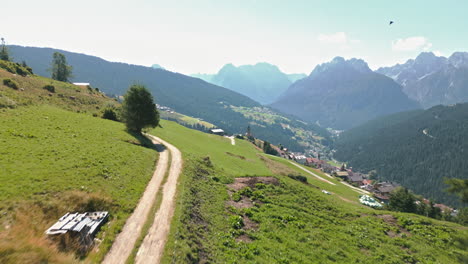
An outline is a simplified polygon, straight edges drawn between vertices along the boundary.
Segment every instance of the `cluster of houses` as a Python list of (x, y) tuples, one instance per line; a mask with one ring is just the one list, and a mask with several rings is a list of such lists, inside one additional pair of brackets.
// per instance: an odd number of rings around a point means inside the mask
[(345, 168), (345, 166), (339, 167), (334, 166), (328, 163), (324, 160), (317, 158), (307, 157), (303, 158), (301, 154), (298, 156), (294, 156), (299, 163), (322, 170), (324, 172), (335, 176), (355, 186), (373, 193), (376, 198), (383, 202), (388, 202), (391, 192), (401, 185), (393, 182), (375, 182), (369, 178), (369, 175), (358, 172), (353, 171), (352, 168)]

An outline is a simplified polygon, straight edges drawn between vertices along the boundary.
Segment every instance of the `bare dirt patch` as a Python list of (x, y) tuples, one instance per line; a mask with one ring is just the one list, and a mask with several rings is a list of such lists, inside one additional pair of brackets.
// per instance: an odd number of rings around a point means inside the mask
[(236, 178), (234, 179), (234, 183), (230, 184), (227, 184), (228, 188), (233, 189), (236, 191), (238, 191), (246, 187), (255, 188), (255, 185), (258, 183), (268, 184), (279, 185), (279, 181), (277, 178), (271, 177), (239, 177), (241, 178)]
[(227, 202), (228, 207), (229, 206), (232, 206), (236, 208), (236, 209), (249, 208), (253, 207), (254, 205), (254, 203), (250, 199), (246, 197), (242, 197), (240, 201), (236, 202), (231, 200)]
[(248, 235), (244, 234), (236, 238), (236, 242), (243, 242), (248, 243), (252, 242), (252, 238), (251, 240), (250, 237)]
[(258, 223), (257, 223), (253, 221), (248, 217), (247, 216), (243, 216), (244, 228), (246, 230), (257, 230), (258, 228)]
[(409, 231), (399, 225), (398, 224), (397, 220), (394, 216), (390, 215), (376, 215), (377, 218), (381, 219), (386, 223), (392, 226), (398, 227), (399, 233), (395, 233), (395, 232), (391, 230), (384, 232), (390, 237), (402, 236), (400, 235), (403, 233), (407, 235), (407, 236), (411, 235)]

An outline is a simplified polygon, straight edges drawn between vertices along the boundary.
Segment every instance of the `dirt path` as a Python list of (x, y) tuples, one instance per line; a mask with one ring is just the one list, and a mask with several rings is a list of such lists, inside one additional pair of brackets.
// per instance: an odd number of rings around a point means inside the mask
[(231, 140), (231, 145), (235, 145), (235, 140), (234, 136), (224, 136), (227, 138)]
[[(157, 145), (159, 156), (156, 169), (139, 202), (133, 213), (127, 220), (122, 230), (116, 238), (110, 250), (102, 263), (109, 264), (116, 264), (125, 263), (132, 251), (135, 245), (135, 243), (141, 232), (143, 226), (148, 217), (150, 211), (154, 202), (162, 181), (167, 170), (169, 155), (168, 151), (163, 145)], [(160, 143), (156, 141), (152, 142), (156, 144)]]
[(304, 171), (313, 176), (317, 178), (322, 181), (323, 181), (332, 185), (336, 185), (336, 184), (325, 179), (310, 171), (306, 169), (294, 162), (290, 161), (289, 161), (290, 163)]
[(159, 263), (161, 259), (167, 237), (169, 233), (171, 220), (174, 213), (175, 203), (175, 198), (178, 176), (180, 175), (182, 168), (182, 157), (180, 151), (172, 145), (156, 137), (149, 135), (153, 140), (158, 141), (165, 145), (171, 153), (171, 165), (167, 181), (163, 187), (163, 198), (159, 209), (156, 213), (153, 223), (148, 233), (145, 237), (139, 249), (135, 259), (135, 263)]
[(353, 186), (345, 182), (340, 182), (343, 184), (347, 186), (357, 192), (363, 194), (369, 194), (371, 193), (367, 191)]

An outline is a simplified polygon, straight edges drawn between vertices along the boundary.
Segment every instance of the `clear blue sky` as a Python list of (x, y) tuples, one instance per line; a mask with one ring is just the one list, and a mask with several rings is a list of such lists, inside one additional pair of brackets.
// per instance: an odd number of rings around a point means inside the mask
[[(239, 0), (235, 1), (215, 0), (170, 1), (148, 0), (118, 1), (96, 0), (63, 1), (57, 0), (24, 0), (20, 1), (4, 1), (1, 5), (0, 34), (10, 44), (58, 48), (97, 56), (109, 60), (149, 66), (156, 63), (170, 70), (187, 74), (194, 73), (214, 73), (227, 62), (237, 65), (265, 62), (274, 64), (287, 73), (303, 72), (309, 74), (316, 65), (338, 56), (363, 58), (373, 68), (403, 62), (425, 50), (448, 56), (455, 51), (468, 51), (468, 1), (447, 0), (443, 1), (421, 0), (392, 1), (366, 0), (319, 1), (307, 0)], [(388, 26), (389, 20), (394, 20), (395, 24)]]

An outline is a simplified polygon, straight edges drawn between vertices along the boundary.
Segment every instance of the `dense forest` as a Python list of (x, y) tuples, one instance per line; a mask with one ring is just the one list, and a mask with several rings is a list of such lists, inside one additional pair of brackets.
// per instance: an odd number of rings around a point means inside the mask
[[(281, 143), (295, 151), (304, 151), (303, 147), (296, 142), (280, 124), (271, 124), (259, 122), (254, 122), (240, 113), (233, 111), (230, 106), (259, 107), (259, 103), (245, 96), (222, 87), (211, 84), (199, 79), (161, 69), (106, 61), (97, 57), (54, 49), (16, 46), (8, 46), (15, 61), (26, 61), (28, 65), (32, 67), (37, 74), (44, 76), (50, 76), (49, 70), (53, 53), (57, 51), (64, 54), (68, 62), (73, 68), (73, 82), (88, 82), (94, 87), (99, 89), (109, 95), (123, 95), (129, 86), (136, 82), (145, 85), (152, 93), (157, 103), (171, 108), (180, 113), (190, 116), (201, 118), (223, 129), (229, 133), (244, 133), (249, 124), (257, 137), (271, 142), (275, 144)], [(307, 126), (309, 130), (315, 131), (324, 138), (328, 138), (327, 132), (313, 124)]]
[(377, 119), (343, 133), (336, 142), (336, 152), (335, 157), (340, 160), (348, 161), (350, 166), (357, 170), (361, 170), (365, 172), (376, 170), (378, 178), (382, 180), (395, 181), (412, 190), (416, 193), (443, 203), (455, 206), (459, 206), (457, 197), (449, 195), (445, 190), (448, 186), (444, 182), (444, 177), (468, 179), (468, 103), (449, 106), (436, 106), (427, 110), (419, 110), (400, 113)]

